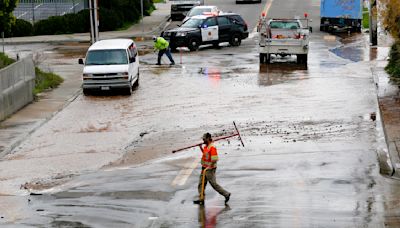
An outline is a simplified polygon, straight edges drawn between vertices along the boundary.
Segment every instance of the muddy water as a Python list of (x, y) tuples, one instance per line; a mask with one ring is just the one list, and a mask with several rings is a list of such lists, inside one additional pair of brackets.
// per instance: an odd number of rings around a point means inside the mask
[[(271, 225), (287, 227), (334, 226), (345, 227), (360, 226), (373, 227), (383, 221), (383, 202), (391, 202), (392, 195), (383, 196), (394, 189), (382, 189), (375, 154), (375, 123), (370, 118), (370, 114), (376, 111), (376, 97), (369, 66), (364, 53), (351, 51), (359, 40), (342, 44), (337, 41), (316, 36), (310, 45), (311, 49), (308, 67), (295, 65), (295, 58), (273, 58), (271, 66), (259, 65), (256, 45), (253, 40), (245, 41), (241, 47), (204, 48), (196, 52), (182, 51), (173, 55), (178, 66), (154, 66), (156, 55), (149, 53), (141, 56), (140, 85), (131, 96), (122, 96), (118, 92), (79, 97), (34, 134), (1, 164), (2, 188), (3, 194), (26, 194), (27, 190), (44, 192), (43, 196), (30, 196), (31, 204), (21, 223), (34, 226), (51, 222), (51, 226), (121, 226), (132, 225), (148, 227), (182, 227), (195, 226), (218, 217), (223, 227), (238, 227)], [(199, 142), (203, 132), (211, 132), (215, 137), (235, 132), (231, 121), (236, 121), (246, 146), (242, 148), (236, 138), (217, 143), (221, 158), (219, 180), (235, 195), (229, 208), (222, 205), (221, 200), (214, 192), (207, 192), (208, 206), (204, 208), (193, 207), (190, 201), (196, 196), (197, 170), (190, 176), (186, 185), (173, 187), (171, 183), (186, 163), (196, 161), (199, 155), (197, 148), (173, 155), (172, 150)], [(70, 57), (76, 58), (82, 53), (73, 51)], [(61, 47), (56, 51), (63, 54), (66, 49)], [(87, 170), (88, 175), (76, 175)]]

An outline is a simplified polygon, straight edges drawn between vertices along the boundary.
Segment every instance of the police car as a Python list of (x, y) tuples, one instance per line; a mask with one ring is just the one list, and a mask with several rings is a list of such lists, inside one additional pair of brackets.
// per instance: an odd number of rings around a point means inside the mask
[(242, 40), (248, 37), (249, 33), (247, 24), (239, 14), (231, 13), (220, 13), (219, 15), (215, 14), (210, 14), (200, 15), (192, 17), (183, 23), (180, 27), (169, 30), (162, 33), (163, 37), (170, 42), (170, 47), (173, 51), (180, 47), (187, 47), (192, 51), (197, 50), (201, 44), (212, 44), (217, 48), (221, 42), (229, 42), (231, 46), (239, 46)]

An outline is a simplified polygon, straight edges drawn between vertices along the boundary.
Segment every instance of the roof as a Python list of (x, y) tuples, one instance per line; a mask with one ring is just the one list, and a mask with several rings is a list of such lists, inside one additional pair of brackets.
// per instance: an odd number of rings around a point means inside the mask
[(90, 46), (89, 50), (96, 50), (115, 49), (126, 49), (134, 42), (130, 39), (108, 39), (106, 40), (102, 40), (95, 43), (91, 46)]
[(195, 19), (205, 19), (213, 16), (211, 15), (197, 15), (190, 18)]
[(206, 19), (211, 17), (224, 16), (237, 15), (241, 16), (239, 14), (235, 13), (227, 12), (229, 13), (222, 12), (224, 13), (221, 13), (217, 15), (207, 15), (209, 14), (203, 15), (198, 15), (190, 17), (193, 19)]

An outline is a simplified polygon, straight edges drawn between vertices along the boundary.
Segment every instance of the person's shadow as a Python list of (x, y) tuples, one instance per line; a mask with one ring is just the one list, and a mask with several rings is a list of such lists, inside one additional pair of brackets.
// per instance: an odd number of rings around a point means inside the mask
[(216, 207), (210, 208), (206, 213), (206, 210), (205, 205), (199, 205), (199, 218), (198, 216), (199, 223), (201, 228), (212, 228), (216, 227), (217, 223), (217, 219), (219, 215), (227, 211), (231, 210), (230, 206), (227, 204), (226, 203), (224, 208), (214, 208)]

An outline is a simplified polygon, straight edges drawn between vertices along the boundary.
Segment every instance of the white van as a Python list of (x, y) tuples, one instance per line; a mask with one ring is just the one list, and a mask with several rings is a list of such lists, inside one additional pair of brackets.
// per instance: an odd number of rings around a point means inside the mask
[(84, 64), (83, 75), (83, 82), (82, 86), (84, 95), (88, 94), (92, 90), (100, 90), (105, 91), (115, 89), (123, 89), (127, 94), (131, 95), (134, 87), (138, 86), (139, 82), (139, 58), (137, 48), (134, 42), (129, 39), (111, 39), (99, 41), (90, 46), (87, 52), (85, 60), (79, 58), (79, 64)]

